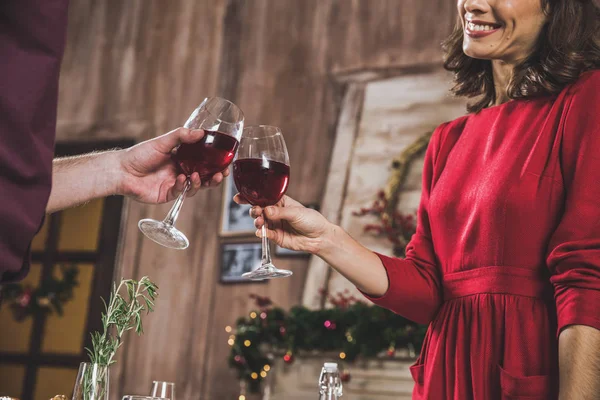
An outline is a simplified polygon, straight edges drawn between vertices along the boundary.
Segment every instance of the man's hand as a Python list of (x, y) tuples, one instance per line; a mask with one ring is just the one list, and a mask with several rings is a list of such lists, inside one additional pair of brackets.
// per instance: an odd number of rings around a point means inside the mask
[[(145, 203), (164, 203), (175, 199), (184, 188), (186, 178), (185, 174), (180, 174), (172, 158), (173, 150), (182, 143), (193, 143), (199, 141), (204, 135), (203, 130), (191, 130), (184, 128), (179, 128), (156, 138), (143, 142), (128, 149), (87, 154), (79, 156), (55, 159), (53, 163), (53, 184), (46, 211), (50, 213), (81, 204), (94, 199), (116, 194), (128, 196)], [(230, 173), (226, 170), (214, 175), (211, 181), (201, 182), (198, 174), (194, 173), (191, 177), (192, 185), (186, 196), (193, 196), (201, 186), (217, 186)]]
[[(117, 188), (118, 193), (128, 196), (145, 203), (164, 203), (174, 200), (184, 188), (186, 176), (180, 173), (172, 159), (173, 150), (182, 143), (195, 143), (202, 139), (205, 131), (179, 128), (156, 138), (146, 141), (120, 152), (120, 165), (122, 173), (121, 183)], [(192, 196), (203, 186), (216, 186), (230, 173), (227, 169), (221, 173), (215, 174), (211, 181), (201, 182), (198, 172), (191, 175), (191, 181), (192, 185), (186, 195), (188, 197)]]

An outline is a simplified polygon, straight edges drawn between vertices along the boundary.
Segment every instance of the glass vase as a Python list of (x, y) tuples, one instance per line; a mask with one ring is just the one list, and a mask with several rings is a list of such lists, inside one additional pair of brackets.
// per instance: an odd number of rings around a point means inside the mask
[(81, 363), (79, 369), (73, 392), (72, 400), (108, 400), (109, 396), (109, 367), (105, 365), (86, 363)]

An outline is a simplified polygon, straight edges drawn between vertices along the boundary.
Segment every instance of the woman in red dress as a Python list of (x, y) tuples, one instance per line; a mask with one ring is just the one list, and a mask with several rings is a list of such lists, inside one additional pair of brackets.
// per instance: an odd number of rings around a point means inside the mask
[[(413, 399), (497, 400), (512, 399), (545, 400), (600, 400), (600, 70), (600, 9), (592, 0), (458, 0), (459, 26), (447, 42), (446, 68), (456, 73), (455, 94), (481, 98), (469, 107), (470, 114), (436, 128), (426, 154), (417, 231), (407, 248), (406, 259), (389, 258), (366, 249), (320, 215), (287, 197), (265, 211), (270, 223), (268, 237), (282, 247), (316, 253), (358, 287), (374, 302), (416, 322), (430, 324), (418, 362), (410, 369), (415, 382)], [(262, 208), (252, 208), (257, 228), (263, 225)]]

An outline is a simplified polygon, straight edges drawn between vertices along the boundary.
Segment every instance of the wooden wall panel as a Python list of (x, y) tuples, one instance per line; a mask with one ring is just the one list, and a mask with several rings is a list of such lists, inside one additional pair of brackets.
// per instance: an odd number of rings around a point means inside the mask
[[(105, 1), (73, 0), (71, 4), (67, 49), (61, 72), (58, 140), (127, 137), (144, 140), (181, 125), (205, 95), (227, 96), (243, 108), (248, 124), (262, 123), (282, 126), (290, 153), (292, 172), (289, 194), (301, 201), (313, 203), (322, 199), (344, 86), (339, 82), (339, 75), (364, 70), (386, 70), (438, 63), (441, 58), (439, 44), (450, 31), (454, 17), (454, 3), (437, 0), (156, 0)], [(180, 398), (222, 399), (235, 397), (234, 373), (227, 367), (227, 336), (223, 328), (250, 309), (249, 293), (267, 295), (284, 307), (300, 303), (306, 275), (307, 259), (278, 260), (280, 266), (295, 271), (292, 278), (263, 284), (219, 285), (218, 278), (220, 239), (217, 234), (221, 207), (221, 190), (206, 190), (186, 202), (177, 225), (189, 236), (192, 245), (185, 252), (165, 249), (144, 238), (136, 228), (140, 217), (164, 218), (169, 206), (150, 206), (129, 202), (123, 226), (123, 241), (116, 278), (150, 276), (159, 284), (161, 292), (156, 313), (147, 318), (146, 333), (142, 338), (128, 337), (112, 375), (112, 397), (148, 391), (151, 379), (176, 380)]]
[(338, 74), (356, 70), (393, 68), (441, 62), (440, 44), (454, 26), (456, 2), (445, 0), (378, 0), (374, 1), (364, 0), (339, 0), (332, 3), (329, 36), (328, 56), (331, 72)]

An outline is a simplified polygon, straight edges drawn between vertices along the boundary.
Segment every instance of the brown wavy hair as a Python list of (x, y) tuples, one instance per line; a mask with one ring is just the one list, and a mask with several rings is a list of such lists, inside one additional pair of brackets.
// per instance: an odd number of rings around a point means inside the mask
[[(557, 94), (566, 86), (577, 80), (582, 73), (588, 70), (600, 68), (600, 6), (593, 0), (541, 0), (543, 8), (546, 12), (548, 18), (539, 36), (533, 52), (525, 60), (515, 67), (507, 92), (509, 98), (515, 99)], [(490, 60), (475, 59), (468, 56), (463, 52), (463, 28), (459, 18), (456, 28), (443, 45), (445, 51), (444, 68), (454, 73), (454, 86), (451, 91), (456, 95), (471, 98), (482, 96), (467, 107), (469, 112), (477, 112), (494, 104), (496, 96), (492, 73), (492, 65)]]

